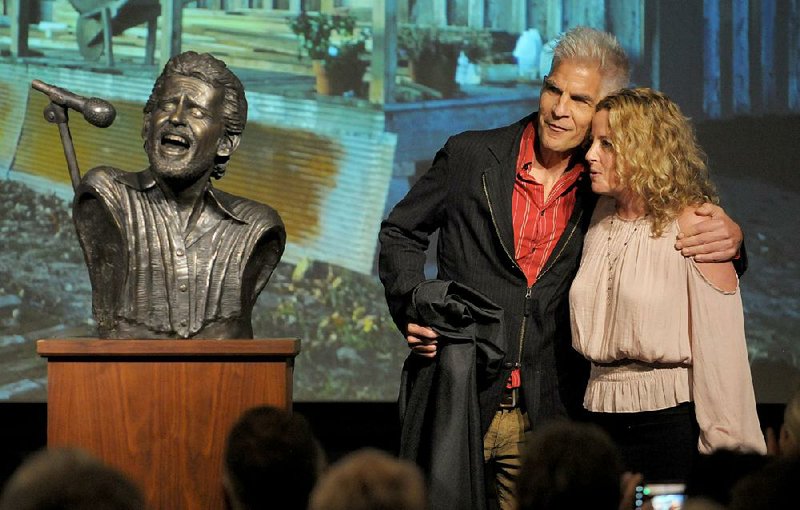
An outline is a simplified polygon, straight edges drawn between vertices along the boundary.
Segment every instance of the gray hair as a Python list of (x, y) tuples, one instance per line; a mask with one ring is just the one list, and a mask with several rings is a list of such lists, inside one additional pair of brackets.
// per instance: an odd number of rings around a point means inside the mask
[(602, 77), (604, 95), (610, 92), (627, 86), (630, 79), (630, 70), (628, 57), (615, 36), (609, 33), (583, 26), (579, 26), (571, 29), (560, 37), (554, 51), (552, 65), (553, 70), (563, 61), (574, 60), (585, 62), (596, 63)]

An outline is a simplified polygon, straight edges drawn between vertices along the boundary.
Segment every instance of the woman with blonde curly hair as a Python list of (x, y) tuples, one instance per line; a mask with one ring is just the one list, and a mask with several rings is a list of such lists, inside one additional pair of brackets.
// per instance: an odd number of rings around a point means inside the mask
[(580, 269), (569, 292), (573, 346), (593, 364), (583, 404), (594, 421), (609, 432), (620, 447), (629, 469), (642, 472), (648, 480), (683, 480), (689, 474), (694, 455), (722, 448), (766, 452), (756, 410), (744, 333), (743, 314), (736, 273), (731, 263), (698, 263), (673, 249), (675, 235), (702, 220), (694, 211), (705, 202), (719, 201), (691, 126), (674, 102), (658, 91), (642, 88), (620, 90), (599, 101), (592, 124), (592, 143), (587, 155), (593, 192), (601, 194), (585, 239)]

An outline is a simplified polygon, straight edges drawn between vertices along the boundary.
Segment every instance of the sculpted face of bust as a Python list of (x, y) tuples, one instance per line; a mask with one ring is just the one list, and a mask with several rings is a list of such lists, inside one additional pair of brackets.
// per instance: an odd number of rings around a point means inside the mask
[(223, 113), (224, 91), (196, 78), (174, 74), (166, 80), (154, 109), (145, 118), (145, 144), (152, 171), (162, 180), (172, 186), (181, 187), (188, 186), (202, 178), (207, 180), (217, 156), (229, 156), (235, 146), (230, 137), (226, 135)]

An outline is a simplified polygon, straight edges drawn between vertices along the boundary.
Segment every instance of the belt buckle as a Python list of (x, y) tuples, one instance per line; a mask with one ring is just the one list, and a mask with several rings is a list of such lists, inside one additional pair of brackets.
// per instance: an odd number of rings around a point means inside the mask
[(503, 409), (509, 409), (516, 408), (518, 403), (518, 393), (519, 388), (512, 388), (504, 390), (502, 397), (499, 407)]

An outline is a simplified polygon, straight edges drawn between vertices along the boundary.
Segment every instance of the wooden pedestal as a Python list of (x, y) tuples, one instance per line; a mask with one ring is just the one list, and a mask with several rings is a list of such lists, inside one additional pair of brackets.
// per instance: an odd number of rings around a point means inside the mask
[(299, 352), (300, 341), (295, 339), (239, 340), (120, 340), (68, 339), (37, 341), (37, 352), (48, 360), (48, 446), (75, 446), (83, 448), (125, 472), (143, 488), (150, 507), (154, 509), (222, 509), (224, 500), (221, 478), (223, 449), (228, 430), (245, 410), (253, 406), (268, 405), (290, 409), (292, 400), (292, 378), (294, 358)]

